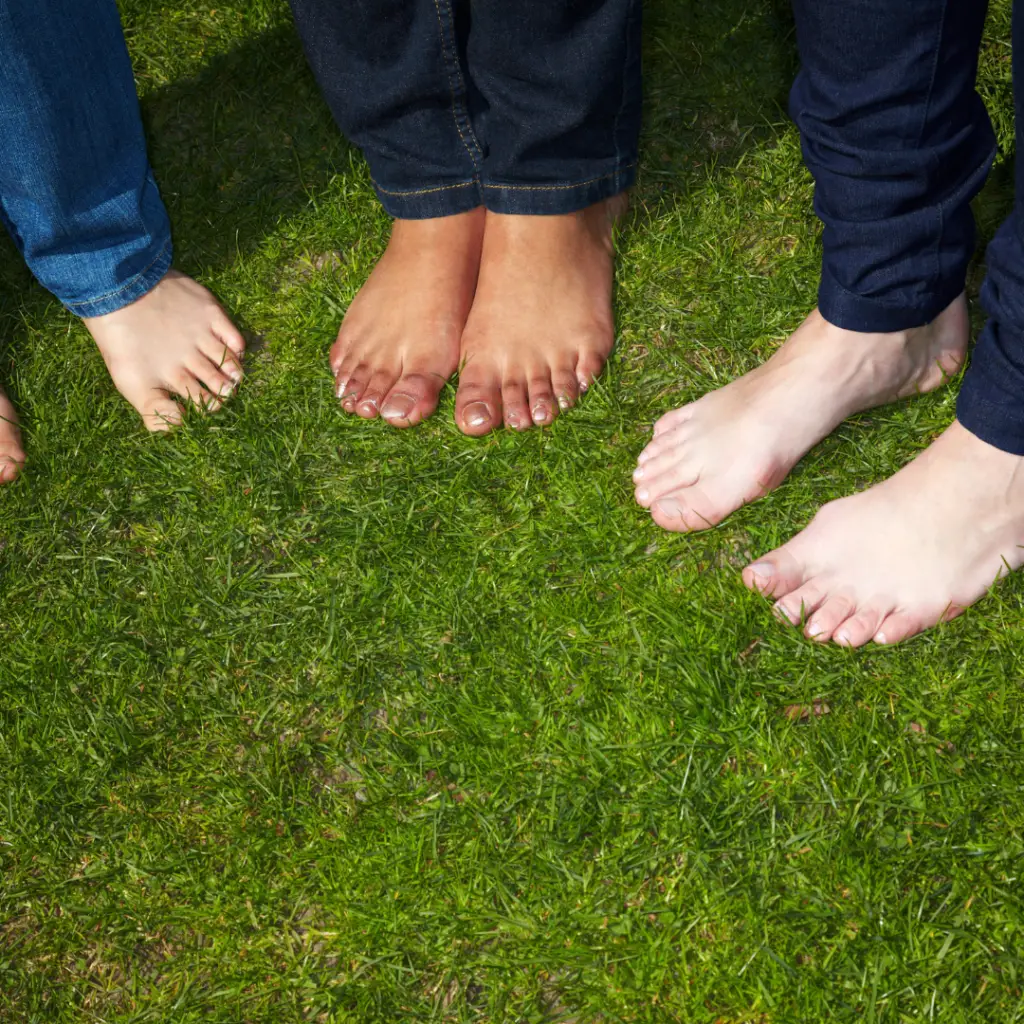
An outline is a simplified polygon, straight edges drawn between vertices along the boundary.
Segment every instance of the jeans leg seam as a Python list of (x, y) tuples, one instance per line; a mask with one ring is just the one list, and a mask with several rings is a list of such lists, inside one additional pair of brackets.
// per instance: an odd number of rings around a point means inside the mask
[(630, 28), (635, 12), (635, 0), (631, 0), (629, 12), (627, 16), (626, 41), (623, 70), (622, 98), (613, 123), (613, 146), (615, 153), (616, 166), (620, 165), (622, 160), (621, 149), (619, 139), (619, 128), (622, 116), (628, 101), (628, 69), (630, 64), (631, 50), (631, 35)]
[[(937, 29), (936, 43), (934, 47), (932, 68), (926, 97), (915, 141), (916, 148), (920, 149), (928, 121), (935, 88), (939, 64), (939, 58), (945, 31), (948, 6), (948, 2), (943, 4), (941, 17)], [(941, 275), (939, 249), (945, 229), (945, 221), (943, 205), (941, 203), (937, 205), (936, 213), (938, 221), (938, 240), (934, 246), (931, 254), (933, 263), (933, 279), (938, 280)]]
[(148, 265), (138, 272), (128, 281), (116, 289), (95, 297), (86, 300), (65, 303), (66, 307), (71, 311), (84, 306), (90, 306), (114, 298), (133, 288), (167, 253), (172, 243), (169, 238), (159, 252)]
[[(453, 80), (453, 69), (464, 92), (465, 86), (458, 60), (458, 52), (453, 30), (452, 46), (455, 51), (450, 55), (444, 20), (441, 11), (441, 0), (434, 0), (435, 10), (437, 15), (442, 48), (442, 54), (452, 102), (452, 114), (457, 131), (475, 170), (479, 170), (482, 153), (465, 109), (460, 111), (458, 96)], [(450, 23), (454, 25), (454, 17), (449, 0), (445, 0)], [(459, 114), (465, 117), (467, 131), (473, 148), (464, 133)]]

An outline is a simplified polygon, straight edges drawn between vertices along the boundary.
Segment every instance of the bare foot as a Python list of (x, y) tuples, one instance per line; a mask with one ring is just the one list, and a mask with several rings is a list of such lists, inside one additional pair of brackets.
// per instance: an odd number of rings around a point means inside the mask
[(999, 577), (1024, 563), (1024, 459), (992, 447), (956, 423), (911, 463), (882, 484), (823, 507), (805, 531), (743, 571), (746, 586), (776, 598), (779, 615), (796, 625), (806, 619), (806, 636), (857, 648), (870, 640), (891, 645), (958, 614), (982, 597)]
[(480, 436), (504, 423), (515, 429), (551, 423), (560, 409), (570, 408), (598, 375), (613, 347), (614, 327), (611, 304), (613, 277), (613, 230), (615, 218), (624, 210), (626, 199), (623, 195), (573, 214), (549, 216), (487, 214), (479, 284), (462, 342), (460, 379), (456, 400), (455, 422), (466, 434)]
[(98, 346), (117, 389), (133, 405), (150, 431), (165, 431), (182, 420), (182, 409), (174, 395), (210, 410), (216, 410), (235, 388), (242, 375), (241, 359), (245, 346), (243, 337), (208, 290), (187, 276), (172, 269), (148, 294), (120, 310), (84, 321)]
[(12, 482), (17, 476), (25, 461), (25, 456), (16, 411), (6, 395), (0, 389), (0, 485)]
[(479, 270), (485, 212), (482, 208), (457, 215), (421, 220), (396, 220), (385, 252), (349, 308), (329, 358), (343, 410), (370, 419), (379, 415), (397, 428), (417, 424), (436, 410), (441, 389), (457, 367), (461, 337), (473, 300)]
[(838, 329), (814, 311), (766, 363), (732, 383), (662, 417), (655, 425), (654, 438), (640, 455), (633, 475), (636, 499), (664, 529), (692, 532), (714, 526), (734, 511), (778, 486), (804, 454), (851, 414), (901, 398), (937, 388), (961, 367), (970, 333), (966, 299), (961, 295), (929, 325), (895, 334), (867, 334)]

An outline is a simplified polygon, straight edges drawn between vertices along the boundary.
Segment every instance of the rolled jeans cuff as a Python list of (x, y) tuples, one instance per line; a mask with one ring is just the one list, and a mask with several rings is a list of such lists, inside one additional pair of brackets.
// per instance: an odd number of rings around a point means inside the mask
[(64, 303), (67, 309), (75, 315), (82, 318), (92, 318), (112, 313), (133, 303), (151, 291), (164, 277), (171, 267), (173, 256), (172, 240), (168, 238), (148, 265), (114, 290), (93, 298)]

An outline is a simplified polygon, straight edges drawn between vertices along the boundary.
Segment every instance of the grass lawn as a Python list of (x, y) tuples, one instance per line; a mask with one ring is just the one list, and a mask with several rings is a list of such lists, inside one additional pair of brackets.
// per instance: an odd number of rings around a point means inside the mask
[[(179, 266), (211, 286), (249, 334), (252, 351), (242, 392), (223, 413), (152, 439), (115, 392), (84, 329), (32, 281), (6, 239), (0, 248), (0, 375), (23, 414), (30, 462), (22, 480), (0, 493), (0, 1021), (20, 1022), (690, 1021), (723, 1024), (1024, 1021), (1024, 578), (1010, 578), (960, 620), (893, 650), (820, 648), (775, 624), (765, 602), (743, 589), (738, 568), (804, 526), (821, 503), (891, 474), (953, 418), (956, 387), (853, 420), (804, 460), (785, 487), (704, 536), (667, 536), (633, 503), (630, 470), (656, 415), (755, 366), (814, 306), (820, 250), (810, 184), (784, 104), (796, 63), (791, 16), (782, 0), (650, 0), (646, 30), (647, 108), (641, 180), (621, 243), (617, 297), (619, 346), (598, 387), (550, 429), (467, 440), (452, 425), (453, 388), (430, 423), (403, 433), (339, 413), (325, 358), (343, 312), (383, 247), (387, 229), (360, 156), (339, 137), (304, 64), (284, 0), (123, 0), (157, 173), (175, 225)], [(990, 18), (981, 76), (1006, 154), (1013, 153), (1008, 0)], [(1002, 162), (977, 206), (984, 241), (1010, 208), (1012, 175)]]

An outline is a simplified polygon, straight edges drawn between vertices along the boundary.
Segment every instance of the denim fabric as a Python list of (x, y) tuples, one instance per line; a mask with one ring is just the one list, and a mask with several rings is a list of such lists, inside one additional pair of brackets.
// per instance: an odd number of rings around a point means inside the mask
[(640, 119), (640, 0), (290, 0), (309, 61), (341, 130), (365, 152), (381, 203), (392, 216), (407, 218), (443, 216), (483, 206), (500, 213), (553, 214), (575, 211), (625, 190), (634, 180)]
[(73, 312), (82, 317), (106, 314), (135, 301), (157, 284), (171, 265), (170, 224), (149, 166), (133, 76), (115, 0), (0, 0), (0, 213), (33, 274)]
[[(1018, 154), (1015, 171), (1016, 206), (987, 249), (987, 276), (981, 290), (981, 300), (989, 318), (976, 346), (958, 398), (957, 415), (962, 425), (983, 440), (1003, 450), (1024, 456), (1024, 226), (1022, 204), (1024, 200), (1024, 159)], [(1018, 127), (1024, 122), (1024, 72), (1020, 63), (1024, 56), (1024, 8), (1016, 2), (1013, 13), (1013, 47), (1015, 116)]]
[(815, 208), (824, 226), (824, 254), (819, 303), (823, 317), (836, 325), (858, 331), (896, 331), (929, 322), (961, 292), (976, 239), (969, 203), (983, 184), (995, 153), (995, 137), (983, 104), (974, 87), (986, 6), (983, 0), (794, 0), (801, 68), (791, 93), (791, 112), (800, 130), (806, 163), (815, 179)]

